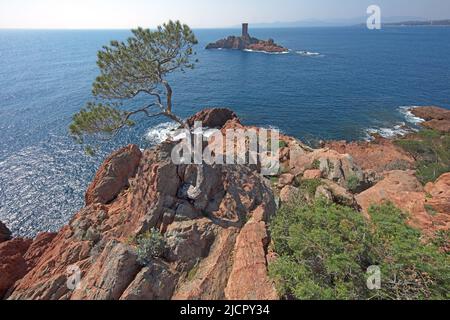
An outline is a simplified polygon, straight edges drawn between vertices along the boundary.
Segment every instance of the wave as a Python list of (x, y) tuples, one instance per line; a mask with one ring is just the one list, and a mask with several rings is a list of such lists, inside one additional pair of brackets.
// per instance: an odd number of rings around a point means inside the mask
[(419, 125), (425, 121), (424, 119), (415, 116), (412, 112), (413, 109), (418, 107), (416, 106), (402, 106), (398, 108), (398, 112), (403, 116), (404, 122), (398, 123), (392, 127), (370, 128), (366, 130), (365, 139), (369, 141), (374, 140), (373, 135), (379, 135), (385, 138), (389, 139), (401, 137), (411, 133), (419, 131)]
[(366, 130), (366, 133), (365, 140), (370, 141), (374, 140), (374, 135), (378, 135), (384, 138), (389, 139), (398, 138), (404, 136), (408, 134), (416, 131), (416, 130), (407, 126), (406, 123), (400, 123), (391, 128), (370, 128)]
[(412, 110), (415, 108), (419, 108), (416, 106), (403, 106), (399, 107), (400, 112), (404, 117), (407, 122), (415, 125), (419, 125), (419, 124), (424, 122), (425, 120), (416, 116), (412, 113)]
[(155, 126), (155, 127), (150, 128), (145, 135), (145, 139), (152, 145), (157, 145), (165, 141), (170, 138), (172, 138), (176, 130), (179, 126), (180, 125), (174, 122), (167, 122)]
[(278, 55), (289, 54), (290, 52), (291, 51), (277, 52), (271, 52), (260, 50), (245, 49), (242, 51), (246, 52), (257, 53), (261, 53), (273, 55)]
[(303, 51), (297, 51), (296, 53), (302, 56), (309, 57), (314, 57), (321, 56), (321, 54), (317, 52)]

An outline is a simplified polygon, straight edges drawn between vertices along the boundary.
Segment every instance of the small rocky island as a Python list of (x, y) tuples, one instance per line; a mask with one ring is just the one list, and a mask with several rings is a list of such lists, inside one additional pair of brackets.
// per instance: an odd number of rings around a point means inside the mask
[(265, 40), (260, 40), (256, 38), (250, 36), (248, 32), (248, 23), (244, 23), (242, 26), (242, 36), (239, 37), (235, 36), (230, 36), (226, 39), (222, 39), (214, 43), (211, 43), (207, 45), (206, 49), (223, 49), (246, 50), (259, 51), (263, 52), (272, 53), (287, 53), (289, 50), (275, 43), (273, 39)]

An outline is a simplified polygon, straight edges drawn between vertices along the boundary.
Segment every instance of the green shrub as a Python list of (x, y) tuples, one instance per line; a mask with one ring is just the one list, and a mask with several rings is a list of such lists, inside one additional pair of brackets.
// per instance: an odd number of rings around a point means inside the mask
[(425, 139), (438, 139), (441, 137), (441, 133), (439, 131), (430, 129), (426, 129), (419, 131), (417, 135), (422, 138)]
[(286, 148), (288, 147), (288, 143), (282, 140), (280, 140), (279, 144), (279, 148), (281, 149)]
[(166, 243), (165, 239), (158, 230), (152, 228), (152, 230), (140, 236), (136, 240), (136, 253), (138, 257), (138, 262), (143, 265), (148, 265), (153, 258), (161, 257), (164, 253), (166, 247)]
[(319, 179), (311, 179), (309, 180), (301, 180), (299, 183), (299, 185), (300, 193), (304, 195), (309, 195), (310, 197), (314, 197), (318, 187), (322, 185), (322, 181)]
[(270, 275), (275, 279), (279, 291), (282, 296), (300, 299), (356, 299), (366, 295), (364, 268), (368, 264), (366, 236), (370, 231), (362, 215), (356, 213), (350, 208), (327, 204), (326, 202), (320, 201), (312, 205), (299, 203), (283, 207), (278, 213), (271, 225), (271, 231), (274, 241), (275, 250), (281, 258), (270, 266)]
[(347, 189), (354, 193), (356, 193), (358, 190), (360, 186), (360, 181), (357, 176), (352, 175), (354, 176), (350, 176), (347, 181)]
[(318, 170), (320, 169), (320, 160), (314, 160), (314, 161), (311, 166), (311, 169)]
[(382, 290), (374, 292), (374, 297), (380, 299), (414, 300), (427, 299), (445, 299), (450, 297), (450, 257), (444, 253), (440, 252), (439, 248), (433, 243), (423, 243), (421, 232), (407, 225), (405, 215), (392, 205), (388, 204), (383, 206), (370, 208), (370, 213), (374, 227), (372, 238), (373, 245), (372, 250), (377, 261), (380, 265), (383, 277)]
[(416, 175), (420, 182), (424, 184), (436, 181), (442, 174), (450, 171), (450, 134), (446, 133), (441, 133), (434, 130), (423, 130), (413, 136), (410, 136), (406, 138), (395, 141), (396, 144), (411, 155), (417, 162), (417, 170)]
[[(421, 233), (407, 226), (403, 215), (392, 205), (371, 208), (370, 212), (373, 218), (371, 224), (359, 213), (350, 208), (319, 201), (312, 205), (299, 202), (282, 208), (271, 223), (271, 231), (274, 243), (274, 249), (280, 257), (269, 268), (270, 275), (276, 282), (280, 295), (286, 298), (303, 299), (444, 299), (450, 290), (449, 286), (450, 262), (448, 256), (440, 252), (434, 244), (421, 244)], [(366, 270), (371, 266), (379, 266), (382, 273), (382, 290), (370, 291), (367, 287)]]
[(442, 163), (431, 163), (423, 161), (419, 163), (416, 171), (416, 175), (418, 179), (421, 183), (425, 185), (429, 182), (434, 182), (443, 174), (450, 171), (450, 165), (449, 165)]

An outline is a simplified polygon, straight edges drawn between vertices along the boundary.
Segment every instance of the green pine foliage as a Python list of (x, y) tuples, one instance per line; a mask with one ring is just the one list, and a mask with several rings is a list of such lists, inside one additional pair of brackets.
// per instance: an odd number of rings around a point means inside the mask
[(153, 229), (148, 232), (136, 238), (136, 253), (138, 258), (138, 262), (142, 265), (147, 265), (151, 263), (152, 259), (161, 257), (164, 253), (166, 246), (166, 242), (164, 237), (157, 229)]
[[(450, 290), (450, 264), (449, 257), (443, 253), (433, 244), (422, 244), (420, 232), (406, 225), (404, 215), (392, 205), (371, 208), (372, 222), (365, 219), (362, 214), (350, 208), (328, 203), (323, 201), (319, 201), (311, 205), (300, 202), (291, 204), (280, 209), (270, 225), (275, 251), (280, 257), (269, 267), (271, 277), (275, 280), (280, 295), (288, 299), (336, 299), (340, 300), (371, 299), (446, 299)], [(370, 266), (378, 266), (381, 270), (382, 290), (369, 290), (367, 286), (367, 271)]]
[[(95, 100), (89, 103), (78, 113), (74, 115), (69, 129), (72, 136), (78, 143), (85, 143), (87, 137), (91, 141), (110, 139), (123, 129), (134, 125), (132, 118), (140, 116), (139, 121), (144, 117), (157, 117), (164, 116), (185, 126), (184, 121), (173, 113), (173, 105), (172, 100), (173, 90), (167, 79), (168, 75), (177, 71), (183, 72), (194, 67), (196, 62), (194, 48), (197, 43), (195, 36), (191, 29), (178, 21), (170, 21), (154, 30), (139, 28), (132, 31), (132, 36), (123, 42), (113, 41), (98, 52), (98, 58), (97, 63), (100, 73), (93, 84), (92, 92)], [(140, 107), (136, 107), (138, 96), (140, 102), (145, 98), (146, 103)]]

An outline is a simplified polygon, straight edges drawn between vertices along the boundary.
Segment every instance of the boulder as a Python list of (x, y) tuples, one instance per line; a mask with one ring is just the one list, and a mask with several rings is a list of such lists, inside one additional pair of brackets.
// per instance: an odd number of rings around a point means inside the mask
[(298, 198), (299, 194), (299, 189), (293, 186), (289, 185), (283, 188), (280, 193), (280, 198), (281, 202), (286, 203), (288, 203)]
[(324, 199), (329, 202), (333, 202), (334, 198), (333, 199), (333, 195), (329, 189), (322, 185), (323, 186), (320, 186), (316, 189), (315, 200)]
[(0, 220), (0, 243), (7, 241), (11, 239), (11, 231), (7, 228), (5, 224), (3, 224)]
[(221, 129), (229, 121), (238, 120), (237, 115), (232, 111), (228, 109), (224, 108), (209, 108), (211, 109), (206, 109), (199, 112), (188, 119), (187, 123), (190, 127), (194, 127), (195, 122), (202, 122), (202, 126), (206, 128), (214, 128)]
[(169, 265), (161, 261), (155, 260), (148, 266), (142, 269), (121, 296), (120, 300), (170, 300), (172, 296), (179, 277), (171, 270)]
[(71, 297), (72, 300), (118, 300), (130, 284), (135, 278), (141, 268), (137, 261), (137, 256), (130, 247), (112, 239), (106, 246), (102, 253), (95, 261), (81, 282), (81, 287), (74, 292)]
[(288, 173), (280, 175), (278, 184), (281, 188), (282, 187), (289, 185), (292, 185), (294, 181), (295, 177), (294, 175)]
[(328, 180), (322, 179), (322, 183), (323, 183), (322, 187), (329, 191), (331, 193), (333, 201), (339, 204), (351, 207), (357, 207), (356, 201), (354, 197), (351, 193), (347, 191), (347, 189), (332, 181)]
[(94, 203), (107, 204), (117, 197), (117, 196), (124, 188), (129, 186), (129, 179), (134, 176), (142, 155), (140, 149), (134, 145), (130, 145), (112, 154), (102, 165), (96, 175), (93, 182), (89, 187), (86, 193), (86, 206)]
[(303, 175), (303, 179), (307, 180), (311, 180), (320, 179), (322, 175), (322, 171), (318, 169), (315, 169), (311, 170), (306, 170)]
[[(326, 149), (318, 149), (311, 151), (306, 151), (302, 148), (298, 148), (290, 151), (290, 173), (296, 176), (300, 175), (304, 175), (306, 171), (312, 170), (316, 170), (318, 165), (322, 177), (335, 182), (344, 187), (346, 187), (350, 179), (356, 179), (362, 183), (365, 179), (363, 171), (355, 164), (352, 157), (348, 154), (342, 154), (334, 150)], [(317, 170), (313, 173), (318, 175)], [(306, 174), (310, 175), (311, 171)]]

